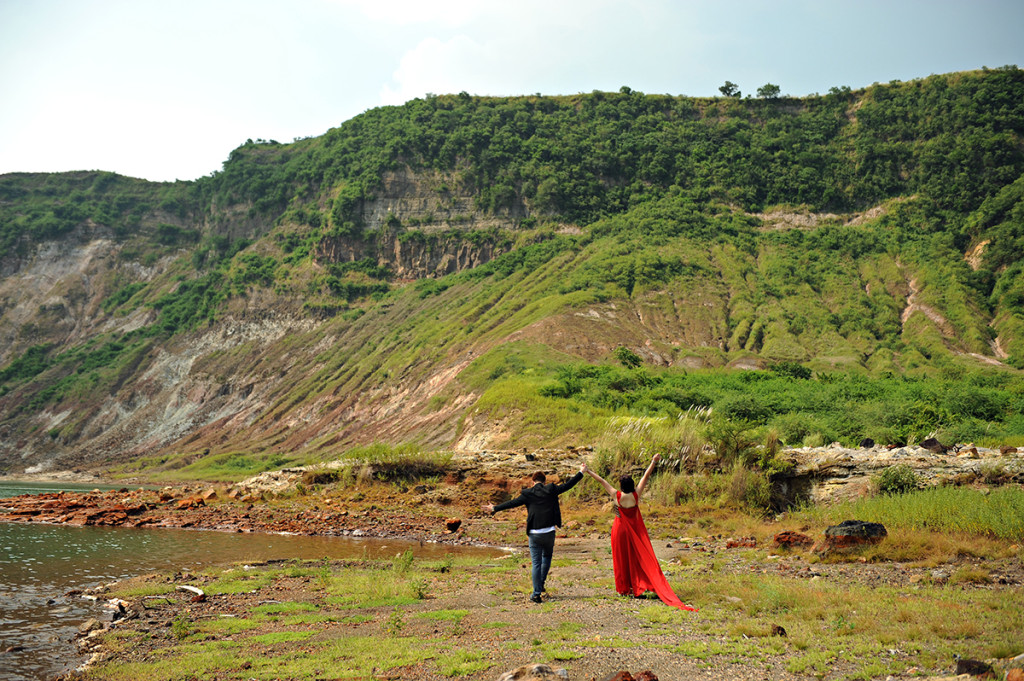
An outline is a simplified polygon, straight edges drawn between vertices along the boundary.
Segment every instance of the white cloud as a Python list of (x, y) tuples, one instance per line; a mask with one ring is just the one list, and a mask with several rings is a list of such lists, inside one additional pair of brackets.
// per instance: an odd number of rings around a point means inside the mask
[(231, 149), (245, 141), (237, 137), (243, 132), (236, 119), (218, 116), (198, 103), (192, 105), (77, 93), (72, 99), (58, 95), (40, 103), (30, 121), (25, 123), (16, 141), (6, 147), (4, 151), (21, 160), (16, 170), (32, 172), (48, 172), (72, 170), (113, 170), (122, 174), (154, 180), (194, 179), (219, 169)]
[(393, 77), (395, 85), (385, 84), (381, 92), (381, 101), (385, 104), (400, 104), (429, 92), (443, 94), (472, 90), (474, 94), (481, 94), (478, 89), (487, 87), (488, 81), (493, 82), (495, 71), (501, 68), (487, 48), (466, 36), (458, 36), (445, 42), (434, 38), (427, 38), (403, 55)]

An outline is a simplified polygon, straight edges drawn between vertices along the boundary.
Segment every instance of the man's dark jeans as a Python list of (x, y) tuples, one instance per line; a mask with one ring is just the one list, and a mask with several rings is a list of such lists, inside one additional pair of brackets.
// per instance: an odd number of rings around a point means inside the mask
[(556, 530), (539, 534), (529, 534), (529, 543), (532, 565), (533, 596), (540, 596), (544, 589), (545, 582), (551, 563), (555, 541)]

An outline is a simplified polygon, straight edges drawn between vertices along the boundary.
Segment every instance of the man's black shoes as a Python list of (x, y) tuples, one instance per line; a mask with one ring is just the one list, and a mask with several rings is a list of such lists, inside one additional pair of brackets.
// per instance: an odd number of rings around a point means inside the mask
[(538, 594), (533, 594), (535, 595), (531, 595), (530, 600), (535, 603), (539, 603), (538, 604), (543, 602), (541, 596)]

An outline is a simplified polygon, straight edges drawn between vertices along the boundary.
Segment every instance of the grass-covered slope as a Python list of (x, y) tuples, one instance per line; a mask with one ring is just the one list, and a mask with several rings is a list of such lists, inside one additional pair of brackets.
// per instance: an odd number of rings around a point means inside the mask
[[(694, 406), (724, 406), (731, 393), (757, 393), (729, 377), (727, 366), (811, 370), (818, 395), (851, 381), (876, 381), (874, 406), (836, 396), (820, 409), (795, 396), (791, 405), (762, 404), (744, 416), (764, 425), (784, 416), (818, 421), (807, 431), (853, 441), (881, 422), (865, 414), (911, 411), (884, 431), (896, 439), (944, 427), (973, 438), (984, 420), (1008, 437), (1018, 433), (1015, 367), (1024, 366), (1024, 278), (1019, 254), (1024, 246), (1024, 72), (1012, 67), (794, 99), (690, 99), (623, 91), (566, 97), (473, 98), (466, 95), (435, 97), (367, 112), (320, 137), (285, 144), (250, 141), (231, 154), (222, 171), (190, 183), (154, 184), (102, 173), (0, 177), (1, 314), (0, 425), (6, 432), (2, 461), (124, 462), (144, 454), (149, 465), (272, 460), (329, 454), (358, 441), (415, 441), (438, 446), (562, 443), (594, 437), (614, 414), (670, 415)], [(983, 408), (921, 395), (904, 397), (898, 382), (925, 377), (981, 387)], [(829, 416), (838, 403), (854, 416)]]

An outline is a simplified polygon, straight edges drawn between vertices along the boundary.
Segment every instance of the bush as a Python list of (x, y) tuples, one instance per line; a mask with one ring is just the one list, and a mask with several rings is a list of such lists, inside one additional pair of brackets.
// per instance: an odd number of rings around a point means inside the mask
[(876, 490), (882, 494), (900, 494), (917, 490), (920, 486), (920, 481), (916, 472), (909, 466), (902, 464), (884, 469), (874, 480)]
[(715, 412), (725, 418), (749, 421), (755, 423), (763, 423), (770, 415), (770, 409), (758, 401), (754, 396), (747, 394), (740, 394), (727, 397), (715, 403)]
[(812, 370), (797, 363), (796, 362), (779, 362), (770, 367), (771, 371), (780, 375), (803, 380), (809, 380), (812, 376)]
[(771, 483), (766, 474), (760, 471), (750, 470), (738, 462), (734, 464), (731, 476), (727, 485), (725, 494), (728, 501), (751, 512), (761, 514), (765, 513), (770, 509), (771, 497)]
[(714, 450), (721, 462), (726, 463), (738, 462), (745, 465), (753, 459), (756, 442), (750, 437), (751, 425), (746, 421), (734, 421), (723, 418), (716, 414), (705, 430), (705, 437)]
[(771, 420), (770, 425), (784, 444), (791, 446), (799, 446), (810, 434), (825, 430), (820, 420), (809, 414), (798, 412), (792, 412), (780, 415)]

